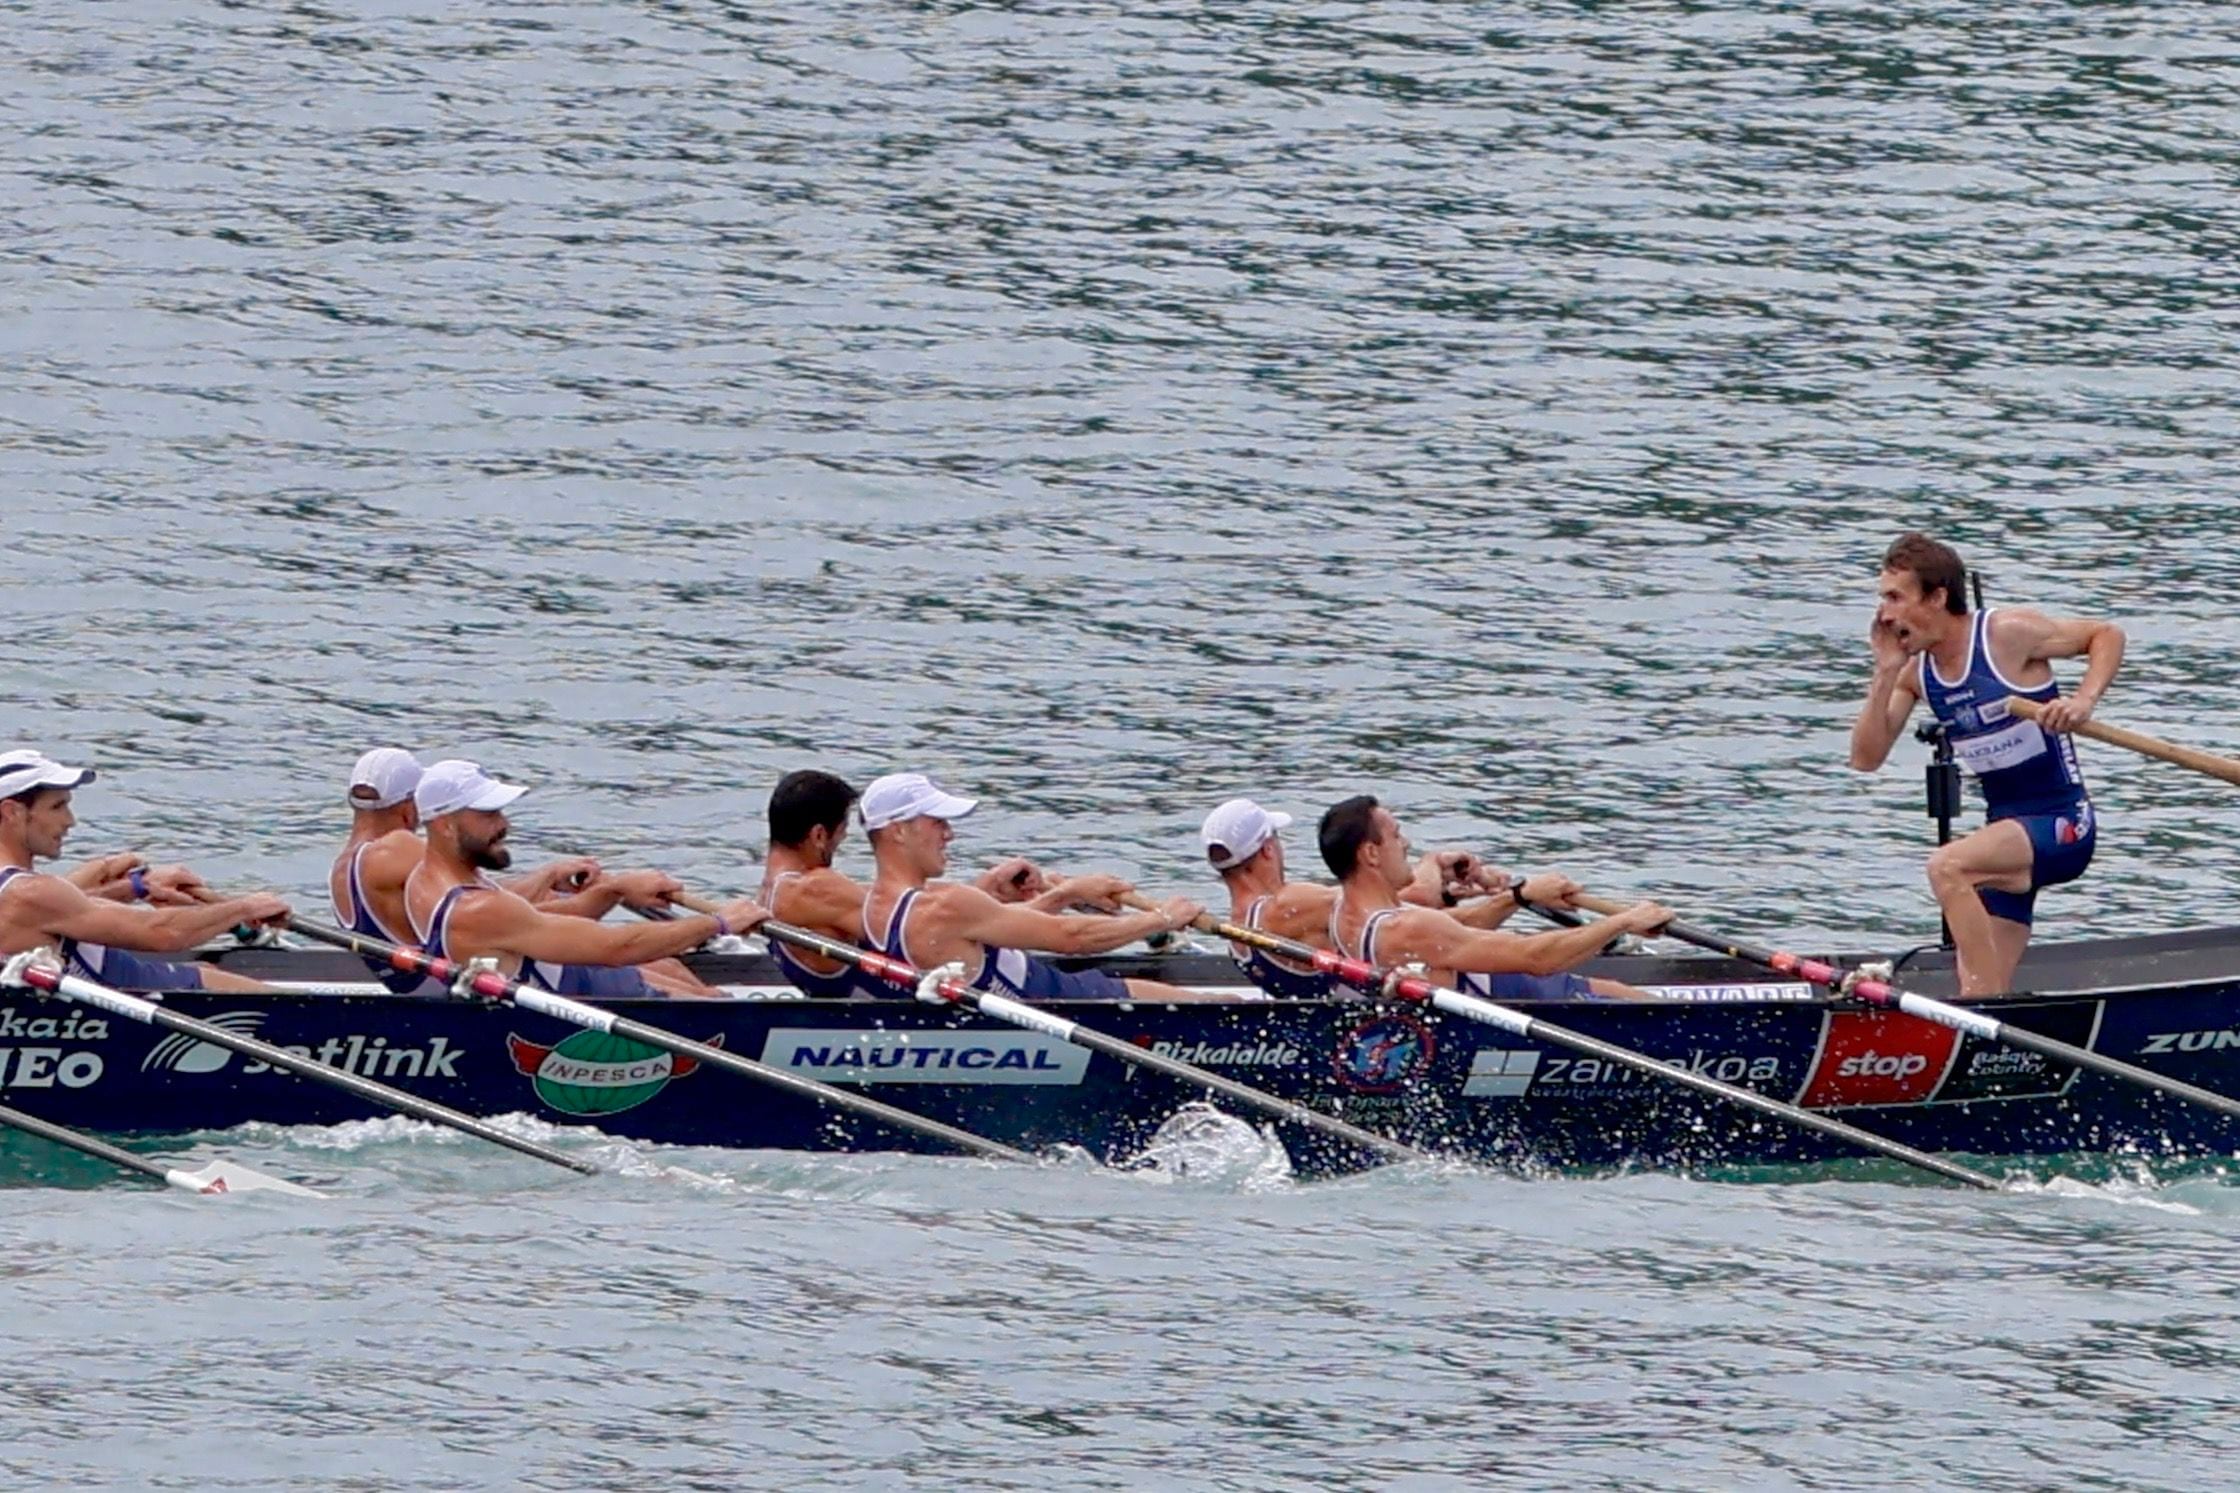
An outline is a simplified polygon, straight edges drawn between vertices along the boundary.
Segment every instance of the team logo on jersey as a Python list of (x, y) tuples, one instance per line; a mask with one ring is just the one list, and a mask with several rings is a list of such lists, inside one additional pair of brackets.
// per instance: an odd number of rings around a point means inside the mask
[(1333, 1059), (1336, 1078), (1347, 1087), (1363, 1093), (1389, 1093), (1402, 1088), (1428, 1070), (1437, 1044), (1430, 1028), (1410, 1015), (1386, 1014), (1365, 1022), (1342, 1038)]

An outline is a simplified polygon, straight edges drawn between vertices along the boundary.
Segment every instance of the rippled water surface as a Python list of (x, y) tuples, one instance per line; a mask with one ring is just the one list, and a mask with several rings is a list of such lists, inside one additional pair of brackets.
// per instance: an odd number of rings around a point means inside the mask
[[(12, 565), (0, 601), (11, 737), (98, 763), (78, 846), (134, 845), (305, 896), (340, 834), (340, 776), (368, 744), (468, 753), (540, 786), (516, 820), (526, 847), (659, 861), (710, 887), (751, 882), (766, 786), (787, 767), (926, 767), (989, 801), (965, 840), (1203, 891), (1194, 826), (1238, 790), (1305, 814), (1356, 788), (1385, 794), (1415, 830), (1806, 942), (1921, 937), (1919, 747), (1870, 780), (1843, 769), (1876, 555), (1899, 528), (1934, 527), (1982, 563), (1993, 598), (2121, 619), (2133, 649), (2106, 716), (2211, 746), (2240, 743), (2232, 413), (2240, 6), (1261, 5), (175, 4), (0, 0), (0, 473)], [(557, 1182), (460, 1146), (315, 1134), (210, 1141), (337, 1184), (325, 1206), (148, 1196), (13, 1141), (0, 1227), (11, 1341), (9, 1481), (27, 1487), (1207, 1486), (2208, 1486), (2230, 1460), (2233, 1203), (2215, 1173), (1991, 1200), (1846, 1176), (1541, 1182), (1400, 1172), (1311, 1188), (1253, 1172), (1170, 1184), (1073, 1166), (1026, 1174), (924, 1161), (661, 1155), (717, 1177)], [(2228, 921), (2240, 816), (2229, 788), (2090, 748), (2106, 828), (2090, 892), (2046, 899), (2052, 934)]]

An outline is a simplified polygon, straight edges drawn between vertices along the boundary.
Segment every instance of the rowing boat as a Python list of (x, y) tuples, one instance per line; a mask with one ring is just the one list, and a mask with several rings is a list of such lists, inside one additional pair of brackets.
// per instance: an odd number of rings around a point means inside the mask
[[(1699, 1168), (1828, 1160), (1843, 1148), (1645, 1076), (1414, 1007), (1356, 1001), (1233, 1002), (1165, 1006), (1072, 1004), (1064, 1013), (1085, 1024), (1433, 1150), (1513, 1166)], [(1755, 967), (1708, 955), (1597, 960), (1588, 971), (1660, 992), (1657, 1001), (1540, 1007), (1574, 1028), (1682, 1067), (1827, 1112), (1926, 1150), (2015, 1157), (2105, 1150), (2176, 1156), (2233, 1151), (2240, 1134), (2220, 1116), (1907, 1016), (1826, 1002)], [(668, 1053), (526, 1012), (447, 997), (375, 994), (361, 963), (326, 951), (242, 947), (208, 955), (234, 972), (295, 987), (271, 997), (181, 991), (169, 1006), (482, 1117), (515, 1112), (657, 1143), (808, 1150), (916, 1150), (914, 1137), (788, 1094), (738, 1089)], [(981, 1135), (1032, 1149), (1072, 1144), (1111, 1161), (1134, 1155), (1194, 1092), (1186, 1086), (1037, 1032), (993, 1027), (954, 1009), (912, 1002), (803, 1000), (760, 954), (695, 956), (694, 971), (735, 999), (616, 1001), (613, 1008), (782, 1069), (861, 1090)], [(48, 1121), (113, 1133), (197, 1132), (249, 1123), (328, 1124), (376, 1113), (352, 1095), (276, 1072), (226, 1049), (17, 991), (0, 998), (0, 1089)], [(2039, 945), (2022, 966), (2027, 993), (1981, 1005), (2005, 1021), (2225, 1093), (2240, 1093), (2240, 928)], [(1199, 989), (1243, 991), (1233, 963), (1201, 951), (1101, 960), (1099, 968)], [(1906, 985), (1932, 995), (1954, 989), (1950, 955), (1932, 948), (1895, 959)], [(1366, 1161), (1320, 1136), (1282, 1135), (1303, 1173), (1343, 1171)]]

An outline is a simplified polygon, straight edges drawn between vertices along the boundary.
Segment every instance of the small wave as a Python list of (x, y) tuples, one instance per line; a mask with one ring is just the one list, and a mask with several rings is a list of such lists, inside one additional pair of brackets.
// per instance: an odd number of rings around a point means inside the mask
[(1294, 1176), (1289, 1155), (1270, 1129), (1260, 1128), (1207, 1104), (1188, 1104), (1167, 1119), (1139, 1154), (1122, 1164), (1122, 1170), (1168, 1182), (1208, 1183), (1246, 1192), (1289, 1186)]

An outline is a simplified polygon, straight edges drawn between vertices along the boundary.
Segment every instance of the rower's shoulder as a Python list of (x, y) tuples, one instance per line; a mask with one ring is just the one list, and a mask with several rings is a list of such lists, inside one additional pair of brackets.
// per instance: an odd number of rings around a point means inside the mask
[(785, 920), (790, 910), (813, 909), (820, 913), (843, 911), (851, 915), (859, 914), (867, 889), (864, 885), (830, 867), (782, 873), (770, 897), (772, 911)]
[(1338, 899), (1339, 893), (1336, 887), (1312, 883), (1290, 882), (1269, 897), (1263, 916), (1277, 918), (1300, 917), (1325, 918)]
[(378, 868), (399, 868), (399, 875), (419, 862), (425, 849), (424, 843), (414, 831), (398, 828), (374, 838), (346, 847), (342, 859), (347, 860), (362, 852), (364, 858), (361, 864)]

